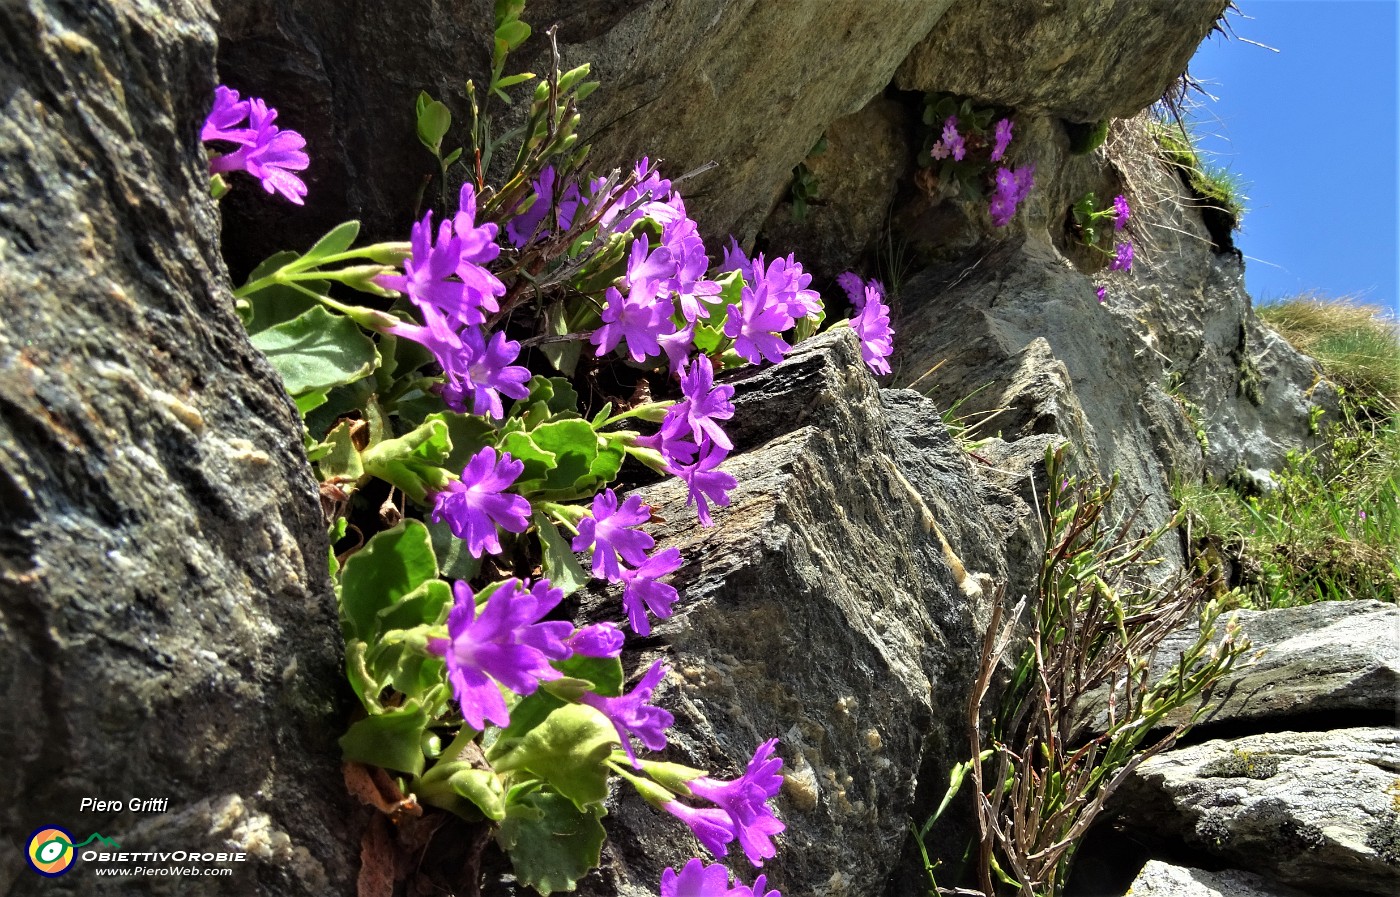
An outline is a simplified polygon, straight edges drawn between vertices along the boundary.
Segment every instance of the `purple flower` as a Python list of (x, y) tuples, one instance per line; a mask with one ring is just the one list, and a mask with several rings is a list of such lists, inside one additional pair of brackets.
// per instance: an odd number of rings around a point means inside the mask
[(819, 312), (821, 308), (820, 295), (815, 291), (807, 288), (813, 278), (805, 273), (793, 254), (775, 259), (765, 269), (763, 257), (760, 253), (752, 262), (753, 284), (764, 282), (768, 287), (771, 302), (794, 320)]
[(738, 271), (747, 283), (751, 283), (753, 279), (750, 259), (744, 253), (735, 238), (731, 234), (729, 246), (725, 247), (721, 263), (718, 269), (720, 273), (727, 273), (733, 271)]
[(667, 357), (672, 373), (682, 370), (685, 366), (690, 352), (694, 345), (695, 322), (691, 321), (683, 328), (671, 334), (662, 335), (658, 337), (658, 342)]
[(635, 768), (640, 768), (631, 744), (631, 737), (635, 737), (649, 750), (658, 751), (664, 749), (667, 743), (666, 731), (674, 722), (673, 714), (663, 709), (649, 704), (653, 692), (666, 673), (661, 661), (657, 659), (633, 691), (618, 697), (609, 698), (586, 692), (579, 700), (603, 713), (615, 727), (623, 748)]
[(594, 576), (613, 582), (622, 579), (617, 555), (634, 567), (639, 567), (647, 561), (646, 552), (656, 545), (654, 539), (648, 534), (636, 528), (650, 520), (651, 509), (636, 495), (628, 496), (620, 505), (614, 490), (608, 489), (595, 496), (592, 505), (592, 515), (584, 518), (578, 523), (578, 535), (572, 540), (573, 551), (583, 551), (593, 547), (592, 571)]
[[(678, 215), (675, 205), (666, 202), (671, 193), (671, 182), (661, 177), (648, 158), (644, 157), (633, 166), (638, 183), (612, 199), (609, 206), (600, 218), (600, 225), (614, 232), (625, 232), (644, 216), (664, 225), (675, 219)], [(638, 207), (619, 219), (619, 215), (625, 210), (640, 202)]]
[(714, 376), (712, 364), (707, 356), (700, 355), (681, 376), (682, 399), (668, 410), (661, 429), (674, 436), (688, 429), (701, 449), (711, 442), (732, 451), (733, 445), (719, 422), (733, 417), (734, 409), (730, 399), (734, 393), (733, 385), (714, 386)]
[(676, 267), (676, 273), (667, 285), (668, 289), (678, 294), (682, 314), (687, 322), (693, 322), (698, 318), (708, 318), (711, 312), (702, 299), (717, 295), (721, 292), (720, 284), (704, 279), (709, 265), (709, 260), (695, 222), (687, 217), (683, 217), (666, 226), (663, 231), (662, 244), (668, 249)]
[(729, 305), (723, 331), (725, 335), (735, 340), (735, 351), (751, 363), (758, 364), (763, 357), (772, 362), (779, 362), (791, 347), (776, 334), (791, 328), (793, 320), (782, 308), (771, 301), (767, 283), (760, 283), (755, 287), (745, 286), (741, 289), (741, 305)]
[(510, 364), (519, 356), (520, 344), (507, 339), (502, 332), (493, 333), (489, 342), (480, 328), (468, 327), (461, 332), (462, 352), (442, 389), (442, 398), (455, 411), (466, 412), (466, 397), (471, 396), (471, 413), (488, 416), (498, 421), (505, 417), (501, 395), (516, 399), (525, 398), (528, 394), (527, 384), (531, 377), (529, 370), (522, 366)]
[(957, 130), (958, 121), (956, 116), (949, 116), (945, 122), (942, 132), (942, 143), (955, 160), (960, 161), (964, 159), (966, 150), (964, 140)]
[(555, 202), (554, 194), (556, 173), (552, 166), (546, 166), (532, 184), (532, 195), (528, 207), (514, 215), (506, 225), (507, 237), (515, 248), (523, 248), (535, 238), (549, 236), (554, 230), (567, 231), (571, 226), (582, 200), (578, 185), (570, 182), (560, 197), (550, 226), (542, 226), (548, 213)]
[(1106, 299), (1106, 286), (1100, 285), (1096, 287), (1095, 292), (1098, 302), (1103, 303)]
[(663, 871), (660, 884), (660, 897), (738, 897), (729, 888), (729, 871), (724, 867), (717, 864), (705, 866), (700, 858), (693, 858), (687, 862), (678, 875), (670, 866)]
[(310, 159), (304, 151), (305, 139), (296, 131), (281, 129), (274, 123), (278, 113), (258, 98), (249, 98), (250, 127), (254, 134), (253, 139), (232, 153), (216, 157), (210, 161), (210, 173), (220, 173), (241, 170), (257, 178), (268, 193), (276, 192), (295, 204), (302, 205), (307, 191), (305, 183), (291, 172), (307, 169)]
[(214, 105), (201, 130), (201, 141), (222, 140), (248, 146), (256, 141), (256, 131), (250, 128), (237, 127), (247, 119), (250, 111), (250, 103), (246, 100), (240, 100), (239, 93), (220, 84), (216, 87)]
[(687, 433), (668, 435), (663, 429), (649, 437), (638, 437), (633, 440), (636, 445), (659, 452), (665, 464), (673, 468), (680, 464), (687, 464), (693, 462), (698, 452), (698, 448)]
[(1111, 270), (1121, 271), (1126, 272), (1130, 271), (1133, 261), (1133, 248), (1131, 242), (1124, 242), (1116, 245), (1114, 261), (1110, 265)]
[(707, 528), (713, 524), (706, 499), (726, 508), (730, 503), (728, 491), (737, 487), (737, 480), (731, 475), (723, 471), (714, 469), (727, 457), (727, 451), (715, 444), (711, 444), (697, 463), (684, 465), (671, 464), (672, 472), (686, 483), (689, 491), (687, 506), (696, 505), (698, 521)]
[(601, 356), (613, 350), (621, 340), (626, 342), (629, 355), (638, 362), (661, 353), (660, 338), (675, 333), (675, 326), (667, 309), (652, 297), (646, 296), (644, 290), (633, 290), (625, 297), (612, 287), (608, 287), (605, 293), (607, 303), (601, 315), (603, 325), (590, 336), (590, 342), (597, 346), (596, 356)]
[(624, 584), (623, 603), (632, 630), (642, 636), (650, 635), (651, 627), (646, 613), (648, 609), (660, 619), (668, 619), (672, 614), (672, 606), (679, 596), (674, 586), (659, 582), (660, 578), (678, 570), (683, 562), (679, 548), (671, 547), (655, 554), (634, 570), (623, 567), (620, 572)]
[(1014, 170), (1000, 166), (994, 174), (995, 192), (989, 204), (989, 211), (993, 224), (998, 227), (1007, 226), (1014, 215), (1018, 206), (1028, 195), (1034, 183), (1034, 165), (1028, 165)]
[(440, 222), (436, 243), (432, 237), (432, 212), (428, 211), (420, 222), (415, 223), (411, 230), (411, 254), (404, 262), (404, 275), (380, 275), (374, 279), (380, 286), (405, 294), (420, 310), (431, 307), (441, 311), (456, 327), (484, 323), (484, 315), (468, 301), (465, 284), (451, 279), (456, 273), (461, 259), (461, 240), (453, 235), (451, 221)]
[(862, 306), (865, 300), (864, 292), (865, 285), (861, 278), (853, 271), (846, 271), (836, 277), (837, 284), (843, 289), (853, 307), (858, 311)]
[(887, 360), (893, 351), (893, 332), (890, 325), (889, 309), (883, 302), (878, 285), (872, 282), (865, 290), (865, 300), (859, 312), (852, 320), (852, 326), (861, 340), (861, 350), (863, 361), (872, 372), (878, 375), (891, 373), (891, 368)]
[(575, 631), (565, 643), (574, 655), (597, 658), (615, 658), (620, 656), (625, 640), (625, 635), (616, 625), (608, 622), (602, 622), (586, 626)]
[(1012, 139), (1012, 121), (1005, 117), (996, 123), (994, 131), (994, 146), (989, 158), (992, 162), (1001, 161)]
[(562, 600), (563, 592), (542, 579), (527, 593), (516, 578), (499, 585), (490, 595), (479, 617), (473, 592), (464, 581), (453, 584), (455, 603), (448, 620), (448, 639), (430, 639), (427, 649), (446, 658), (448, 678), (467, 724), (480, 731), (487, 720), (501, 727), (509, 726), (509, 714), (497, 683), (520, 696), (534, 693), (540, 681), (559, 679), (562, 674), (549, 663), (569, 657), (569, 650), (563, 641), (573, 627), (567, 622), (538, 622)]
[(522, 473), (524, 464), (505, 452), (498, 457), (495, 448), (486, 446), (473, 456), (463, 470), (460, 481), (450, 483), (447, 489), (434, 495), (433, 522), (447, 522), (455, 536), (466, 541), (468, 550), (474, 557), (501, 552), (497, 526), (515, 533), (523, 532), (529, 527), (531, 507), (525, 498), (505, 492)]
[[(459, 195), (459, 210), (453, 219), (453, 232), (459, 243), (459, 256), (456, 272), (466, 287), (475, 309), (494, 312), (499, 309), (494, 297), (505, 295), (506, 288), (496, 276), (483, 266), (499, 257), (500, 247), (494, 242), (499, 228), (493, 223), (475, 225), (476, 199), (474, 185), (469, 181), (461, 187)], [(481, 318), (472, 319), (464, 317), (463, 324), (476, 324), (482, 322)]]
[(1130, 216), (1130, 208), (1125, 196), (1121, 195), (1116, 196), (1113, 202), (1113, 222), (1115, 231), (1121, 231), (1126, 225)]
[(717, 856), (725, 856), (727, 852), (727, 844), (735, 839), (735, 825), (729, 813), (719, 808), (696, 809), (673, 800), (663, 805), (664, 809), (686, 824), (704, 847)]
[(731, 891), (729, 897), (782, 897), (781, 893), (775, 889), (767, 892), (766, 875), (760, 874), (756, 878), (754, 883), (751, 887), (736, 883), (735, 889)]
[(689, 790), (697, 797), (712, 802), (724, 810), (732, 819), (735, 832), (748, 859), (756, 866), (762, 866), (762, 860), (776, 855), (771, 838), (785, 829), (785, 825), (775, 817), (766, 802), (778, 793), (782, 783), (782, 759), (771, 756), (778, 739), (774, 738), (760, 745), (741, 778), (728, 782), (702, 777), (688, 783)]

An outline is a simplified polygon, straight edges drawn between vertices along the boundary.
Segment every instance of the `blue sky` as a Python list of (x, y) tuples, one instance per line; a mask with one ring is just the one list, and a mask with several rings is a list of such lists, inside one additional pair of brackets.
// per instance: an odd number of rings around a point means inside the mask
[(1397, 283), (1397, 102), (1397, 9), (1397, 0), (1237, 0), (1242, 14), (1228, 16), (1236, 36), (1276, 48), (1277, 52), (1217, 34), (1201, 45), (1189, 69), (1218, 100), (1200, 98), (1195, 115), (1199, 148), (1244, 178), (1247, 210), (1236, 244), (1246, 255), (1246, 283), (1255, 301), (1266, 302), (1309, 290), (1397, 309), (1400, 299)]

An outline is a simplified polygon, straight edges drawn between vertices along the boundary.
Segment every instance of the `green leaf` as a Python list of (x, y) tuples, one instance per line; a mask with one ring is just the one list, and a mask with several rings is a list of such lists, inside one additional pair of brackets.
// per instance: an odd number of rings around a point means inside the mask
[(500, 778), (490, 770), (467, 768), (453, 773), (449, 779), (449, 785), (456, 794), (470, 801), (488, 818), (498, 822), (506, 817), (505, 793)]
[(525, 0), (496, 0), (494, 8), (495, 23), (499, 24), (512, 20), (517, 19), (524, 10)]
[(316, 466), (323, 481), (335, 480), (353, 485), (357, 484), (364, 475), (364, 470), (358, 450), (354, 446), (350, 432), (351, 426), (350, 421), (343, 421), (329, 433), (325, 441), (331, 447), (329, 452)]
[(579, 655), (575, 655), (554, 665), (566, 676), (588, 681), (592, 684), (591, 691), (605, 697), (615, 697), (621, 694), (624, 677), (621, 661), (617, 658), (598, 658)]
[[(309, 310), (320, 305), (315, 299), (290, 286), (278, 284), (270, 284), (249, 295), (246, 299), (249, 311), (244, 325), (250, 334), (255, 334), (281, 323), (292, 320)], [(294, 252), (280, 252), (266, 259), (250, 274), (247, 282), (252, 283), (296, 261), (300, 257)], [(324, 294), (328, 287), (327, 281), (301, 281), (302, 285), (316, 293)]]
[(251, 335), (252, 344), (265, 354), (282, 377), (287, 391), (294, 396), (313, 391), (321, 391), (358, 380), (372, 373), (380, 360), (374, 344), (355, 323), (340, 315), (333, 315), (318, 305), (292, 319)]
[(510, 805), (497, 833), (498, 844), (510, 855), (517, 879), (546, 897), (557, 891), (573, 891), (581, 878), (598, 865), (605, 832), (600, 820), (607, 810), (598, 805), (581, 812), (559, 795), (542, 790), (526, 795), (519, 803)]
[[(580, 357), (582, 344), (580, 340), (541, 343), (539, 349), (554, 368), (565, 375), (572, 375)], [(569, 333), (569, 328), (564, 303), (556, 300), (545, 309), (545, 334), (551, 336), (561, 336)]]
[(433, 579), (422, 583), (416, 588), (391, 605), (378, 611), (378, 627), (381, 632), (402, 629), (410, 629), (421, 626), (436, 626), (445, 623), (453, 600), (451, 585), (441, 579)]
[(311, 268), (322, 259), (345, 252), (351, 246), (358, 235), (361, 226), (359, 220), (351, 220), (338, 225), (318, 240), (316, 244), (302, 256), (296, 267), (302, 269)]
[(497, 760), (496, 767), (500, 771), (524, 769), (544, 780), (581, 809), (590, 804), (601, 804), (608, 794), (608, 768), (603, 764), (619, 741), (615, 728), (600, 712), (586, 705), (568, 704), (554, 711), (542, 722), (526, 734), (515, 747)]
[(515, 486), (516, 491), (523, 495), (531, 488), (539, 486), (555, 465), (556, 459), (554, 454), (543, 449), (534, 442), (531, 434), (521, 431), (505, 433), (499, 445), (501, 451), (509, 453), (513, 458), (522, 462), (524, 466), (521, 476), (517, 480)]
[(421, 143), (430, 151), (436, 155), (440, 152), (441, 142), (451, 126), (452, 117), (450, 111), (442, 102), (430, 99), (426, 104), (422, 104), (417, 115), (417, 133)]
[(450, 450), (442, 465), (450, 470), (458, 473), (466, 466), (469, 460), (483, 448), (494, 443), (497, 435), (495, 427), (483, 417), (447, 411), (430, 414), (423, 420), (425, 424), (435, 421), (440, 421), (446, 426), (450, 444)]
[(327, 402), (327, 391), (313, 390), (305, 393), (294, 399), (299, 414), (304, 420), (309, 413)]
[(467, 549), (466, 542), (453, 534), (448, 523), (427, 523), (431, 537), (433, 548), (438, 560), (441, 578), (467, 581), (473, 579), (480, 570), (481, 558), (473, 557)]
[(505, 45), (508, 50), (513, 50), (519, 47), (531, 34), (531, 29), (529, 25), (517, 19), (504, 21), (495, 31), (495, 39)]
[(446, 422), (432, 417), (403, 436), (374, 443), (360, 454), (365, 472), (391, 483), (416, 502), (424, 503), (429, 492), (441, 491), (446, 486), (449, 478), (444, 467), (447, 463), (451, 446)]
[(542, 511), (534, 511), (533, 518), (541, 544), (544, 573), (555, 587), (563, 590), (566, 597), (588, 583), (590, 577), (579, 564), (569, 542), (550, 519)]
[(353, 639), (346, 643), (346, 666), (347, 678), (358, 699), (369, 713), (378, 713), (383, 709), (378, 697), (384, 688), (384, 683), (375, 678), (370, 672), (367, 661), (367, 645), (363, 640)]
[(518, 482), (517, 487), (522, 494), (532, 490), (543, 490), (549, 498), (552, 493), (566, 493), (557, 497), (572, 497), (581, 478), (589, 477), (598, 453), (598, 436), (588, 422), (580, 419), (565, 419), (542, 424), (530, 432), (529, 439), (539, 450), (553, 455), (553, 464), (542, 481)]
[(496, 83), (496, 87), (504, 89), (532, 80), (536, 77), (534, 73), (524, 72), (504, 77)]
[(378, 614), (427, 581), (437, 579), (438, 569), (426, 526), (417, 520), (406, 519), (393, 528), (376, 534), (364, 547), (349, 558), (344, 565), (340, 601), (347, 638), (358, 638), (367, 642), (374, 641), (378, 633)]
[(579, 488), (585, 488), (595, 484), (609, 484), (617, 477), (626, 455), (625, 439), (619, 437), (619, 433), (611, 433), (599, 437), (598, 453), (590, 468), (589, 475), (578, 480), (575, 485)]
[(413, 700), (401, 706), (357, 721), (338, 741), (346, 759), (418, 775), (423, 773), (424, 759), (421, 747), (422, 736), (429, 720), (426, 712)]

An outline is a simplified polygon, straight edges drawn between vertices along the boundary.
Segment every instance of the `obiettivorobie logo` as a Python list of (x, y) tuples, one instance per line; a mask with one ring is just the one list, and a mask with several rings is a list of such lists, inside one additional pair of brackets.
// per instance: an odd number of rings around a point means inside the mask
[(37, 829), (31, 836), (27, 844), (26, 858), (31, 868), (38, 874), (49, 877), (57, 877), (67, 872), (73, 865), (77, 850), (95, 841), (112, 848), (121, 848), (117, 842), (98, 833), (94, 833), (80, 843), (74, 844), (72, 835), (61, 827), (49, 825)]

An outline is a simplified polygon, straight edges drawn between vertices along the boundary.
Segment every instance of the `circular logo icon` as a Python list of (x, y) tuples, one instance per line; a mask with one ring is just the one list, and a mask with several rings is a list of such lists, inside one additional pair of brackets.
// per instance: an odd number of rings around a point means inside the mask
[(56, 826), (45, 826), (35, 831), (28, 841), (26, 856), (28, 863), (36, 873), (49, 877), (56, 877), (68, 871), (75, 859), (75, 850), (71, 834), (65, 830)]

